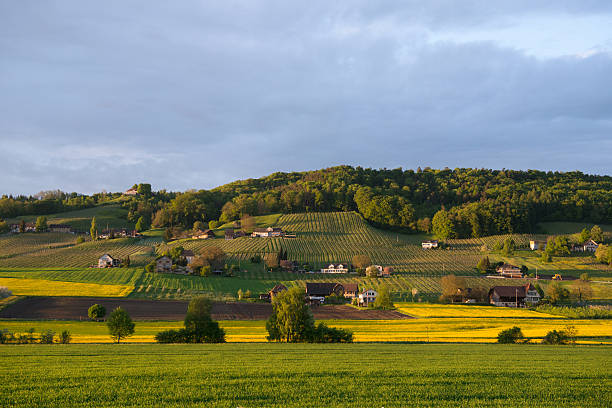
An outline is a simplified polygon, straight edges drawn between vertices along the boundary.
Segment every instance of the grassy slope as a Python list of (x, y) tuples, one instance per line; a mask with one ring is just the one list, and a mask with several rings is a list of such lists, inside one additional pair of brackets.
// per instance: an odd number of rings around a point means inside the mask
[(138, 407), (147, 406), (186, 407), (194, 406), (219, 407), (363, 407), (454, 407), (461, 406), (506, 407), (511, 406), (548, 407), (577, 406), (597, 408), (611, 406), (609, 373), (612, 351), (611, 347), (581, 347), (478, 345), (361, 345), (224, 344), (218, 345), (134, 345), (4, 346), (0, 363), (0, 392), (4, 397), (3, 406), (28, 406)]
[[(110, 228), (133, 228), (133, 225), (126, 220), (127, 210), (121, 208), (117, 205), (103, 205), (95, 207), (61, 213), (46, 215), (48, 219), (48, 223), (63, 224), (68, 224), (77, 230), (85, 232), (89, 231), (91, 220), (95, 215), (99, 230), (106, 229), (107, 225)], [(21, 216), (7, 221), (10, 223), (16, 223), (22, 220), (29, 222), (35, 222), (37, 216)]]

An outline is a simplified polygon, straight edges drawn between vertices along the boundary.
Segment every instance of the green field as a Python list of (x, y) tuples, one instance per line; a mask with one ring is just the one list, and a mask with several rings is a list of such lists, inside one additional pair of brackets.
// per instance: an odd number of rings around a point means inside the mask
[[(95, 215), (98, 226), (98, 230), (102, 230), (107, 228), (131, 228), (135, 227), (126, 219), (128, 211), (122, 208), (118, 205), (101, 205), (101, 206), (66, 212), (46, 215), (49, 224), (66, 224), (70, 225), (75, 229), (79, 231), (88, 232), (91, 224), (91, 220)], [(7, 220), (10, 223), (17, 223), (22, 220), (29, 222), (35, 222), (37, 216), (22, 216)]]
[(430, 345), (370, 344), (313, 345), (278, 344), (222, 344), (218, 345), (130, 345), (0, 346), (0, 392), (5, 407), (30, 406), (135, 407), (307, 407), (448, 407), (467, 406), (490, 407), (609, 407), (612, 403), (610, 368), (612, 361), (612, 347), (517, 345)]

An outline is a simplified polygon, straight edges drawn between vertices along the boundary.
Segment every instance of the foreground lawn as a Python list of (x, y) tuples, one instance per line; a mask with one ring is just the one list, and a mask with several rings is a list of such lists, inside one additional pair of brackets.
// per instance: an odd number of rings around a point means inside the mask
[(490, 407), (608, 407), (612, 404), (611, 383), (612, 347), (515, 345), (438, 345), (347, 344), (341, 345), (245, 344), (211, 345), (56, 345), (0, 346), (0, 393), (3, 397), (2, 407), (28, 406), (137, 407), (384, 407), (450, 407), (467, 406)]
[[(331, 326), (353, 330), (356, 342), (469, 342), (489, 343), (496, 342), (498, 333), (502, 330), (515, 326), (520, 326), (524, 334), (538, 342), (551, 330), (560, 330), (569, 324), (576, 327), (580, 343), (589, 344), (612, 344), (612, 320), (602, 319), (589, 320), (585, 319), (576, 320), (564, 318), (488, 318), (477, 317), (473, 318), (428, 318), (397, 320), (335, 320), (325, 321)], [(22, 333), (33, 327), (37, 333), (48, 329), (58, 333), (64, 330), (70, 330), (74, 343), (111, 343), (106, 324), (87, 321), (26, 321), (0, 320), (0, 329), (5, 328), (14, 333)], [(226, 330), (228, 342), (266, 342), (265, 321), (220, 321), (221, 326)], [(140, 321), (136, 323), (134, 336), (127, 339), (127, 342), (153, 342), (155, 334), (163, 330), (182, 327), (182, 322), (172, 321)]]

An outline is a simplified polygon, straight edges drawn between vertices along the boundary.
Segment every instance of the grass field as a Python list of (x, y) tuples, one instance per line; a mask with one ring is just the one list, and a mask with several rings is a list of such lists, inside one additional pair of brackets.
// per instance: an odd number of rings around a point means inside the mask
[(0, 286), (5, 286), (9, 288), (14, 295), (21, 296), (90, 296), (113, 297), (122, 297), (126, 296), (133, 290), (133, 286), (115, 285), (106, 285), (91, 283), (66, 282), (50, 280), (38, 279), (8, 278), (0, 278)]
[[(132, 228), (135, 226), (126, 220), (128, 211), (122, 208), (118, 205), (103, 205), (85, 209), (47, 215), (49, 224), (66, 224), (70, 225), (75, 229), (79, 231), (88, 232), (91, 224), (91, 220), (95, 215), (98, 226), (98, 230), (102, 230), (107, 228)], [(27, 222), (35, 222), (37, 216), (22, 216), (7, 220), (10, 223), (17, 223), (23, 220)]]
[(5, 407), (30, 406), (135, 407), (287, 407), (448, 407), (467, 406), (490, 407), (608, 407), (612, 404), (610, 373), (612, 347), (501, 345), (450, 345), (430, 344), (412, 345), (382, 344), (303, 345), (285, 344), (222, 344), (218, 345), (128, 345), (8, 346), (0, 347), (0, 392)]
[[(353, 330), (356, 342), (475, 342), (490, 343), (495, 342), (500, 331), (517, 325), (523, 330), (524, 334), (538, 342), (551, 330), (559, 330), (568, 325), (573, 325), (578, 329), (579, 343), (594, 344), (612, 344), (612, 320), (571, 319), (534, 312), (528, 317), (523, 317), (519, 314), (512, 316), (510, 312), (498, 317), (494, 311), (489, 317), (481, 315), (459, 318), (456, 314), (452, 317), (428, 317), (415, 319), (393, 320), (330, 320), (325, 322), (332, 326)], [(105, 323), (69, 321), (24, 321), (0, 320), (0, 329), (5, 328), (13, 332), (23, 332), (32, 327), (38, 332), (48, 329), (58, 332), (69, 329), (73, 335), (73, 341), (79, 343), (111, 343)], [(221, 326), (227, 330), (227, 342), (266, 342), (265, 321), (221, 321)], [(139, 322), (136, 325), (135, 335), (126, 341), (131, 342), (154, 342), (153, 335), (162, 330), (181, 327), (181, 322)], [(449, 310), (437, 313), (443, 316), (454, 315), (454, 310)], [(401, 311), (415, 311), (412, 307), (405, 306)]]

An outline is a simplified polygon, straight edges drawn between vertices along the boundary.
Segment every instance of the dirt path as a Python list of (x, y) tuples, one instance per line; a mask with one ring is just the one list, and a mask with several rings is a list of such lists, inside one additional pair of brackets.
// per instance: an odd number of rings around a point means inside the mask
[[(48, 297), (28, 297), (11, 304), (0, 310), (0, 318), (32, 320), (42, 319), (73, 320), (88, 320), (87, 311), (92, 304), (98, 303), (105, 307), (108, 313), (115, 308), (120, 306), (127, 311), (134, 320), (183, 320), (187, 309), (188, 301), (163, 301), (116, 298)], [(411, 318), (396, 311), (366, 310), (358, 310), (349, 306), (341, 305), (330, 305), (313, 307), (314, 319), (331, 320), (337, 319), (358, 320), (391, 320)], [(217, 320), (264, 320), (268, 318), (273, 310), (270, 303), (214, 303), (212, 311), (213, 318)]]

